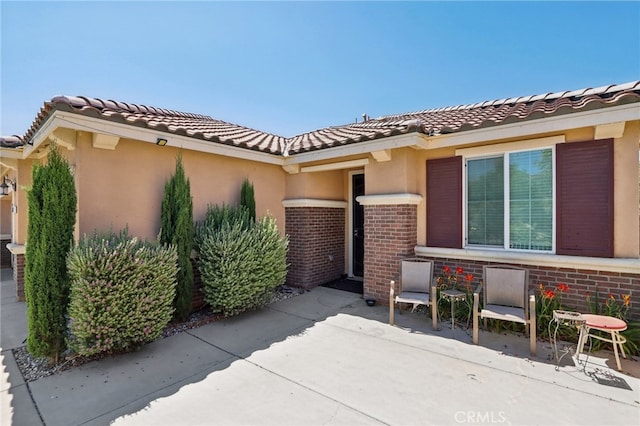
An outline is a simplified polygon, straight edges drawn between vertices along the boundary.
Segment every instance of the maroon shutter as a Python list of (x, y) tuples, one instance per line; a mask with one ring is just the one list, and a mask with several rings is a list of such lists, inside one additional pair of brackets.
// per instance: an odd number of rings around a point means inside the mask
[(427, 245), (431, 247), (462, 248), (462, 156), (431, 160), (427, 160)]
[(613, 139), (584, 142), (558, 144), (556, 151), (557, 200), (556, 211), (557, 236), (556, 247), (556, 254), (598, 257), (613, 257)]

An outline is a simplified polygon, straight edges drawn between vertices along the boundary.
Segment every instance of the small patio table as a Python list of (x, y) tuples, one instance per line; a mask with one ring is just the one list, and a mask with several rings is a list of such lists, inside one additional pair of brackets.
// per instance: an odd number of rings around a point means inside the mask
[[(558, 371), (560, 362), (567, 354), (571, 352), (571, 348), (564, 349), (562, 355), (559, 356), (558, 352), (557, 337), (558, 330), (561, 325), (575, 327), (581, 329), (585, 322), (583, 315), (577, 312), (560, 310), (553, 310), (553, 316), (548, 326), (549, 336), (554, 352), (556, 363), (556, 371)], [(555, 328), (552, 334), (551, 330), (553, 324), (555, 324)]]
[(452, 334), (455, 327), (455, 302), (461, 300), (466, 300), (466, 295), (464, 292), (454, 289), (442, 290), (441, 295), (450, 301), (451, 310), (451, 314)]
[[(582, 317), (585, 321), (581, 328), (578, 344), (578, 350), (577, 354), (578, 358), (583, 351), (587, 339), (592, 338), (607, 342), (612, 343), (618, 371), (622, 370), (618, 352), (618, 348), (622, 353), (623, 357), (626, 358), (623, 345), (627, 340), (619, 333), (627, 329), (627, 325), (625, 321), (614, 317), (601, 315), (586, 314), (582, 314)], [(595, 334), (591, 331), (594, 330), (610, 334), (610, 338), (599, 334)], [(592, 342), (590, 340), (590, 351)], [(585, 361), (585, 369), (586, 367), (586, 359)]]

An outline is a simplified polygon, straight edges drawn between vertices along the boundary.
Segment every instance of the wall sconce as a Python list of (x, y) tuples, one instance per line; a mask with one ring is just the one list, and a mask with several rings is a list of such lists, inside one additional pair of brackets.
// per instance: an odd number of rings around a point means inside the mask
[(11, 189), (12, 191), (16, 191), (16, 184), (15, 180), (12, 180), (6, 176), (4, 176), (2, 185), (1, 183), (0, 186), (0, 191), (1, 189), (0, 195), (8, 195)]
[(156, 144), (159, 146), (165, 146), (167, 144), (168, 140), (165, 138), (157, 138)]

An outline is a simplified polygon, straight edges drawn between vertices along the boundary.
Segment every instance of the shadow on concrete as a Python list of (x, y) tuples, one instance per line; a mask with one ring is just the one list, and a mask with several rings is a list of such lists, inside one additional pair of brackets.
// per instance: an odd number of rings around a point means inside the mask
[[(481, 331), (479, 346), (471, 343), (471, 331), (442, 322), (438, 330), (433, 331), (426, 315), (406, 312), (396, 315), (396, 327), (388, 326), (388, 306), (368, 307), (359, 294), (320, 287), (296, 297), (272, 304), (260, 310), (215, 322), (145, 345), (140, 351), (95, 361), (25, 384), (4, 339), (5, 312), (19, 330), (19, 309), (5, 311), (3, 298), (3, 366), (8, 373), (2, 382), (3, 410), (2, 424), (78, 425), (83, 424), (181, 424), (213, 423), (226, 424), (417, 423), (421, 418), (404, 418), (398, 407), (413, 397), (418, 407), (431, 402), (421, 391), (406, 392), (423, 388), (427, 382), (434, 393), (449, 392), (459, 396), (439, 403), (438, 410), (425, 406), (431, 423), (450, 424), (458, 420), (451, 415), (461, 412), (450, 404), (463, 402), (466, 411), (494, 405), (495, 396), (503, 396), (511, 423), (531, 423), (530, 412), (547, 412), (549, 398), (578, 398), (575, 403), (597, 408), (600, 401), (619, 404), (621, 416), (638, 407), (634, 399), (640, 387), (638, 379), (608, 370), (606, 363), (593, 354), (590, 359), (609, 381), (623, 379), (632, 391), (598, 382), (588, 375), (592, 368), (576, 367), (569, 359), (556, 370), (550, 343), (539, 342), (537, 358), (530, 358), (528, 339), (522, 336)], [(569, 410), (555, 418), (535, 418), (538, 423), (568, 422), (579, 423), (580, 418), (591, 419), (594, 414), (588, 410)], [(14, 345), (26, 335), (26, 323), (23, 331), (7, 332), (7, 345)], [(519, 388), (515, 395), (540, 394), (548, 398), (531, 402), (530, 396), (513, 397), (513, 386)], [(5, 424), (5, 399), (11, 408), (10, 417)], [(608, 424), (624, 423), (625, 417), (609, 419)], [(624, 360), (623, 369), (628, 370), (633, 360)], [(487, 384), (481, 389), (474, 388), (479, 383)]]

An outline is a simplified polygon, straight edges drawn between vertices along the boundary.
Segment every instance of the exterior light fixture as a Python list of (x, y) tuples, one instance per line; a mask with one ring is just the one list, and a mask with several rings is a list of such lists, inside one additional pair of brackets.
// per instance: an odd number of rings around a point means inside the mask
[(15, 180), (11, 180), (6, 175), (3, 179), (3, 183), (1, 184), (0, 185), (0, 191), (1, 189), (0, 195), (8, 195), (10, 191), (10, 189), (15, 192), (16, 188), (16, 185)]
[(157, 138), (156, 144), (159, 146), (165, 146), (167, 144), (168, 140), (165, 138)]

